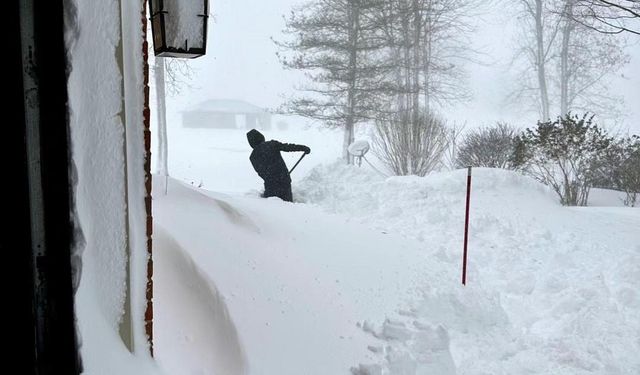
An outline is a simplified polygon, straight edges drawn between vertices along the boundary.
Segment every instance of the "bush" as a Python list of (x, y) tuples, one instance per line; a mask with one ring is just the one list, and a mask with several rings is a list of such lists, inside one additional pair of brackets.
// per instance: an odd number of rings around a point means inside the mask
[(456, 166), (460, 168), (468, 166), (513, 169), (513, 155), (517, 133), (516, 129), (505, 123), (498, 123), (492, 127), (486, 127), (470, 131), (464, 138), (459, 148), (456, 160)]
[(539, 122), (534, 129), (526, 129), (516, 140), (516, 145), (513, 158), (514, 166), (521, 169), (539, 181), (548, 185), (559, 195), (561, 204), (573, 206), (583, 206), (587, 204), (590, 189), (597, 178), (607, 156), (614, 142), (608, 135), (593, 122), (593, 117), (586, 114), (581, 117), (567, 113), (566, 117), (558, 117), (555, 121)]
[(387, 167), (397, 175), (414, 175), (423, 176), (441, 166), (443, 156), (449, 145), (449, 136), (445, 122), (433, 114), (423, 112), (415, 119), (406, 111), (391, 115), (388, 119), (376, 121), (374, 137), (374, 152)]
[(640, 137), (636, 135), (629, 137), (620, 139), (610, 148), (602, 168), (597, 182), (599, 186), (619, 190), (625, 192), (624, 204), (633, 207), (636, 205), (638, 196), (640, 193)]
[(614, 175), (618, 185), (618, 188), (626, 193), (626, 198), (624, 202), (627, 205), (633, 207), (636, 205), (638, 196), (640, 193), (640, 137), (634, 136), (624, 141), (622, 162)]

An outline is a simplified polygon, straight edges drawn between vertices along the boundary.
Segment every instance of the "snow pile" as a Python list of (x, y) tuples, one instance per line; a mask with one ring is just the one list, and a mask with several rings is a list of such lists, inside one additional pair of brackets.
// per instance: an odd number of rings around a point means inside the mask
[[(367, 330), (381, 342), (373, 350), (380, 354), (376, 363), (359, 366), (358, 373), (424, 373), (428, 371), (463, 374), (530, 373), (577, 374), (581, 373), (634, 374), (640, 372), (640, 298), (637, 291), (640, 284), (640, 210), (627, 208), (569, 208), (558, 205), (555, 196), (543, 186), (516, 173), (489, 169), (474, 169), (471, 205), (468, 287), (459, 287), (463, 226), (466, 172), (462, 170), (425, 177), (396, 177), (383, 179), (363, 168), (331, 165), (316, 168), (297, 186), (296, 193), (300, 199), (382, 231), (397, 233), (418, 241), (429, 260), (427, 282), (421, 289), (422, 297), (413, 301), (395, 319), (367, 324)], [(451, 366), (444, 348), (448, 345), (455, 366)]]
[(466, 170), (416, 177), (383, 178), (368, 169), (332, 164), (317, 167), (294, 187), (294, 197), (305, 204), (246, 196), (213, 193), (171, 180), (168, 195), (154, 194), (157, 302), (156, 307), (157, 357), (164, 369), (186, 373), (329, 374), (351, 372), (355, 374), (636, 374), (640, 372), (640, 233), (640, 210), (621, 207), (568, 208), (557, 205), (555, 195), (533, 180), (512, 172), (490, 169), (474, 169), (467, 286), (460, 284)]
[[(452, 228), (459, 229), (461, 234), (465, 208), (466, 178), (466, 170), (435, 174), (422, 178), (415, 176), (409, 176), (385, 178), (366, 167), (357, 168), (338, 162), (333, 164), (320, 166), (312, 170), (307, 177), (294, 187), (294, 198), (302, 202), (315, 204), (332, 213), (341, 213), (382, 230), (387, 230), (420, 240), (425, 240), (429, 236), (436, 233), (434, 225), (448, 231)], [(518, 200), (537, 203), (541, 207), (556, 207), (555, 198), (548, 189), (519, 174), (489, 169), (475, 169), (473, 184), (472, 208), (478, 207), (475, 199), (484, 199), (485, 195), (489, 197), (501, 196), (500, 190), (514, 198), (514, 209), (518, 204)], [(510, 216), (513, 212), (512, 207), (504, 207), (502, 204), (490, 210)]]
[[(610, 189), (596, 188), (591, 188), (589, 195), (588, 206), (621, 207), (625, 206), (624, 202), (627, 195), (624, 192)], [(636, 208), (640, 208), (640, 205), (636, 205)]]
[(155, 285), (154, 302), (156, 307), (154, 323), (155, 328), (155, 356), (167, 374), (197, 373), (206, 374), (210, 373), (237, 374), (245, 373), (246, 359), (238, 335), (223, 298), (210, 280), (179, 245), (169, 237), (161, 227), (156, 226), (154, 234), (154, 263)]
[[(168, 195), (154, 194), (154, 256), (158, 265), (154, 276), (157, 298), (155, 307), (157, 359), (165, 370), (181, 369), (181, 373), (224, 373), (223, 360), (230, 374), (244, 370), (257, 374), (330, 374), (345, 373), (355, 364), (375, 361), (376, 354), (366, 348), (377, 340), (362, 328), (366, 322), (382, 322), (403, 306), (405, 301), (415, 298), (426, 268), (424, 259), (413, 241), (367, 229), (301, 204), (286, 203), (276, 198), (267, 199), (210, 193), (170, 179)], [(230, 346), (235, 362), (229, 363), (220, 347)]]

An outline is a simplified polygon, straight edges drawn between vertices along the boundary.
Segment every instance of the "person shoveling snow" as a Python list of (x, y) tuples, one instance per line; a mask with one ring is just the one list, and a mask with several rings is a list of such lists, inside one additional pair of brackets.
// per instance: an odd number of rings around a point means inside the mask
[(311, 151), (309, 147), (302, 145), (283, 143), (276, 140), (265, 141), (264, 135), (255, 129), (251, 129), (247, 134), (247, 139), (253, 150), (250, 156), (250, 160), (254, 169), (264, 181), (264, 192), (262, 196), (266, 198), (275, 196), (287, 201), (292, 202), (292, 197), (290, 171), (288, 169), (280, 153), (281, 151), (290, 152), (301, 151), (307, 154)]

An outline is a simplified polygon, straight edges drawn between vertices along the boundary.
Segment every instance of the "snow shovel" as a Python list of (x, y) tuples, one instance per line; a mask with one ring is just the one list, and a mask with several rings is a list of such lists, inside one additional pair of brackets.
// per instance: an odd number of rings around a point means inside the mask
[(291, 173), (301, 161), (306, 155), (306, 153), (303, 153), (303, 154), (291, 169), (289, 172), (290, 175)]

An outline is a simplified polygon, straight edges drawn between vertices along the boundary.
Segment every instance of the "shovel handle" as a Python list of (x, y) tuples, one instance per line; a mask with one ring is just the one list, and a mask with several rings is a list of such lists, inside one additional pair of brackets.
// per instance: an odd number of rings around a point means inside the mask
[(291, 173), (301, 161), (306, 155), (306, 153), (303, 153), (303, 154), (291, 169), (289, 172), (290, 175)]

